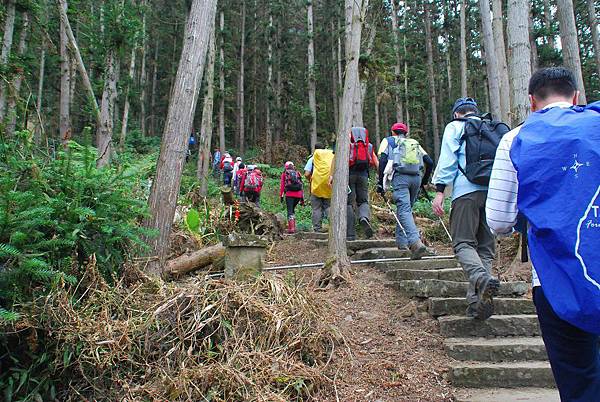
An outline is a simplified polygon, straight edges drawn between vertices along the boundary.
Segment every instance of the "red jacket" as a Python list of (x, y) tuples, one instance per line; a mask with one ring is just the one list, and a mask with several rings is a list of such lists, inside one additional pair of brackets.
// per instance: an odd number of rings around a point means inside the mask
[[(303, 194), (303, 190), (295, 191), (285, 191), (285, 169), (281, 176), (280, 185), (280, 189), (279, 196), (281, 197), (284, 195), (288, 197), (294, 198), (298, 198), (302, 199), (304, 198)], [(297, 171), (298, 177), (302, 178), (301, 174)]]

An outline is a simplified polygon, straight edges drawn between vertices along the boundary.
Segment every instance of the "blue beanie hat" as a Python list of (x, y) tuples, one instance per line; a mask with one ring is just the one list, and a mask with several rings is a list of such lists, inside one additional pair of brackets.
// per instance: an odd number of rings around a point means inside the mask
[(458, 108), (459, 108), (466, 105), (470, 105), (476, 107), (478, 107), (477, 103), (473, 98), (467, 97), (463, 97), (465, 98), (459, 98), (455, 103), (452, 110), (452, 117), (454, 117), (454, 114)]

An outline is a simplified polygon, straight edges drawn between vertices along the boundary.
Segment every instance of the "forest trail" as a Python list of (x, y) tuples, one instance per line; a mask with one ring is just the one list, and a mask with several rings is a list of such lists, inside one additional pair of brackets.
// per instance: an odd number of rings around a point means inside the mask
[[(559, 401), (539, 330), (532, 301), (527, 295), (530, 284), (520, 281), (503, 283), (496, 304), (497, 315), (482, 323), (464, 317), (466, 283), (461, 269), (454, 259), (375, 263), (371, 266), (361, 265), (355, 269), (351, 286), (331, 292), (316, 293), (331, 309), (331, 316), (347, 342), (347, 351), (350, 356), (349, 364), (342, 364), (334, 359), (336, 389), (339, 400), (399, 401), (418, 400), (501, 401), (511, 400), (530, 401)], [(325, 251), (326, 240), (319, 235), (309, 234), (306, 243), (314, 245), (300, 254), (287, 247), (296, 240), (285, 240), (277, 245), (272, 254), (287, 256), (276, 262), (295, 263), (317, 262)], [(391, 239), (349, 242), (349, 249), (355, 259), (390, 258), (399, 257)], [(304, 272), (299, 275), (311, 280), (313, 274)], [(324, 400), (336, 400), (334, 395)]]

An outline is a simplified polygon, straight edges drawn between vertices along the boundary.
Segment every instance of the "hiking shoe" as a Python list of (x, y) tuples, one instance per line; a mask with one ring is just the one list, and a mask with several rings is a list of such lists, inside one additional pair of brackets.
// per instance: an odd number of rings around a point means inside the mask
[(481, 320), (485, 320), (492, 316), (494, 312), (493, 298), (498, 295), (500, 284), (499, 280), (489, 275), (487, 275), (479, 279), (477, 286), (477, 291), (479, 299), (475, 307), (477, 313), (475, 318)]
[(364, 232), (367, 239), (369, 239), (373, 237), (373, 230), (367, 218), (363, 218), (361, 219), (360, 220), (360, 224)]
[(409, 246), (409, 248), (411, 252), (411, 259), (414, 260), (419, 260), (424, 256), (427, 251), (427, 247), (420, 241), (422, 240), (417, 240), (417, 241)]
[(411, 252), (409, 248), (406, 246), (397, 246), (397, 247), (400, 252), (399, 254), (400, 254), (399, 258), (404, 258), (409, 257), (411, 256)]

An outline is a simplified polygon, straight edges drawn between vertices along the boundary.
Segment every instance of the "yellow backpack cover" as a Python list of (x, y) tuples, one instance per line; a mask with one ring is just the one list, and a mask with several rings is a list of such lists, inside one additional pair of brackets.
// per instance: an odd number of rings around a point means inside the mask
[(330, 150), (319, 149), (314, 151), (313, 160), (313, 171), (311, 181), (311, 192), (315, 197), (330, 199), (332, 195), (332, 190), (328, 183), (330, 174), (331, 165), (334, 158), (334, 153)]

